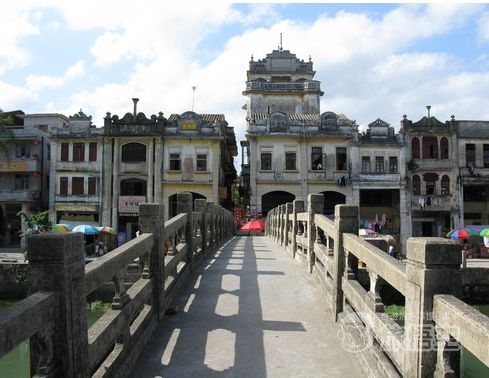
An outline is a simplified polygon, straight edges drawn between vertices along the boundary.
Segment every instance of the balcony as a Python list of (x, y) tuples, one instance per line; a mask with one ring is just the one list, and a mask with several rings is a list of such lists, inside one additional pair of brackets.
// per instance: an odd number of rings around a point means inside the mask
[(354, 176), (353, 180), (359, 184), (381, 183), (385, 183), (398, 184), (401, 182), (401, 177), (400, 173), (361, 173)]
[(13, 189), (11, 190), (0, 190), (0, 202), (30, 202), (34, 201), (39, 200), (41, 195), (39, 190), (23, 190)]
[(188, 172), (176, 171), (172, 171), (166, 170), (164, 174), (164, 182), (177, 183), (184, 182), (207, 183), (213, 181), (213, 176), (212, 172), (206, 171), (196, 171)]
[(448, 211), (451, 209), (453, 202), (453, 197), (450, 195), (412, 195), (412, 209), (431, 211), (442, 210)]
[(294, 92), (302, 92), (307, 90), (312, 91), (320, 91), (320, 83), (317, 81), (309, 81), (297, 83), (298, 82), (269, 82), (251, 81), (246, 82), (246, 91), (261, 91)]
[(40, 172), (42, 163), (39, 159), (35, 158), (25, 158), (27, 159), (7, 160), (0, 161), (0, 173), (15, 173), (36, 172)]

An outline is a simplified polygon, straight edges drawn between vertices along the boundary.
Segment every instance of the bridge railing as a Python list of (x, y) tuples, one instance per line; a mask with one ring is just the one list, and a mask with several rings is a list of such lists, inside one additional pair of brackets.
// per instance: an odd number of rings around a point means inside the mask
[[(173, 308), (175, 299), (196, 263), (235, 234), (234, 218), (230, 212), (203, 200), (196, 200), (193, 210), (191, 193), (180, 193), (177, 202), (177, 216), (163, 223), (163, 206), (158, 204), (140, 204), (139, 225), (140, 235), (85, 266), (83, 234), (35, 235), (28, 239), (29, 276), (29, 296), (0, 315), (1, 357), (25, 340), (30, 338), (31, 354), (31, 375), (41, 375), (47, 377), (127, 376), (158, 323), (163, 320), (166, 311)], [(113, 297), (111, 307), (88, 329), (86, 311), (87, 297), (109, 281), (113, 282)], [(127, 268), (135, 265), (139, 267), (136, 279), (131, 272), (132, 282), (127, 282)]]
[[(298, 200), (279, 206), (268, 213), (266, 234), (281, 246), (292, 257), (302, 262), (309, 273), (313, 275), (323, 290), (335, 320), (342, 326), (344, 350), (357, 353), (368, 373), (377, 376), (402, 376), (411, 377), (440, 376), (459, 372), (460, 349), (462, 345), (472, 352), (485, 364), (489, 363), (487, 343), (480, 344), (478, 340), (489, 340), (489, 319), (475, 310), (468, 310), (469, 306), (460, 300), (462, 286), (461, 249), (458, 241), (441, 238), (410, 238), (407, 242), (407, 261), (403, 263), (358, 236), (359, 222), (358, 207), (349, 205), (336, 205), (334, 221), (322, 214), (324, 198), (322, 194), (310, 194), (306, 201)], [(405, 311), (403, 322), (393, 318), (385, 312), (381, 289), (386, 287), (403, 299)], [(477, 329), (476, 321), (483, 325)], [(448, 321), (445, 315), (449, 310)], [(464, 319), (464, 313), (470, 315)]]

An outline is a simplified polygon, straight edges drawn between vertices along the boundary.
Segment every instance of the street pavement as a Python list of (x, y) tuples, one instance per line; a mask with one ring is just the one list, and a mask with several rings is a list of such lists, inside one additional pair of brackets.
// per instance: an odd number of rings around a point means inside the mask
[(179, 299), (176, 314), (166, 316), (134, 368), (131, 377), (135, 378), (154, 377), (281, 377), (363, 377), (356, 355), (344, 350), (338, 337), (341, 327), (334, 322), (322, 293), (303, 265), (293, 259), (267, 237), (259, 236), (236, 236), (195, 271), (193, 283)]

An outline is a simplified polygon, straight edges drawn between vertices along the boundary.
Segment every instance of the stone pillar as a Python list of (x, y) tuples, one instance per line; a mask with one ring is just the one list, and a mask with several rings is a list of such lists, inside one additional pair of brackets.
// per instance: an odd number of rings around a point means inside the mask
[(338, 319), (338, 314), (343, 311), (343, 294), (341, 284), (345, 268), (345, 256), (342, 241), (343, 233), (352, 233), (358, 236), (358, 227), (359, 223), (358, 212), (358, 207), (351, 205), (335, 205), (335, 218), (334, 222), (335, 226), (334, 245), (333, 277), (332, 310), (336, 322)]
[(300, 213), (304, 212), (304, 200), (294, 200), (293, 203), (293, 213), (292, 234), (292, 257), (295, 258), (295, 256), (297, 249), (297, 237), (298, 229), (297, 214)]
[(292, 203), (286, 203), (285, 206), (285, 215), (284, 234), (284, 246), (286, 249), (289, 243), (289, 233), (291, 229), (291, 224), (289, 220), (289, 216), (291, 215), (293, 210), (292, 205)]
[(192, 194), (188, 192), (177, 193), (177, 214), (183, 213), (187, 213), (187, 223), (185, 229), (185, 242), (187, 245), (187, 262), (192, 270), (193, 252), (193, 247), (192, 228), (193, 224), (192, 219), (193, 206), (192, 201)]
[(207, 248), (206, 246), (207, 240), (207, 236), (206, 232), (207, 228), (206, 221), (207, 204), (205, 199), (196, 199), (195, 202), (195, 212), (199, 213), (198, 215), (200, 218), (200, 223), (201, 245), (202, 253), (203, 257), (206, 257)]
[(163, 243), (166, 238), (164, 231), (164, 210), (163, 205), (143, 203), (139, 205), (139, 230), (143, 233), (154, 233), (154, 247), (151, 252), (149, 264), (149, 276), (146, 278), (152, 278), (153, 282), (153, 305), (157, 310), (159, 321), (163, 318), (165, 310), (164, 289), (164, 252)]
[(435, 335), (435, 328), (433, 320), (433, 295), (438, 294), (449, 294), (460, 297), (462, 285), (460, 243), (454, 240), (439, 238), (425, 237), (421, 238), (409, 238), (407, 246), (407, 258), (406, 275), (407, 279), (405, 296), (406, 300), (405, 307), (405, 339), (404, 368), (403, 375), (407, 377), (433, 377), (436, 365), (437, 341)]
[(119, 172), (119, 158), (120, 154), (119, 149), (119, 141), (115, 137), (113, 145), (113, 159), (112, 180), (113, 178), (112, 185), (112, 194), (111, 198), (112, 206), (112, 215), (111, 224), (118, 228), (118, 210), (119, 190), (119, 186), (120, 186), (118, 174)]
[(60, 235), (40, 234), (30, 236), (27, 241), (28, 245), (29, 275), (28, 274), (29, 295), (37, 291), (56, 292), (58, 297), (58, 305), (55, 311), (57, 315), (51, 327), (31, 337), (31, 375), (37, 375), (45, 377), (89, 377), (88, 365), (88, 341), (86, 315), (85, 266), (83, 235), (77, 233)]
[(159, 184), (154, 180), (154, 163), (153, 159), (154, 153), (154, 144), (155, 140), (151, 137), (148, 144), (148, 156), (146, 161), (147, 167), (147, 196), (146, 200), (149, 204), (155, 202), (154, 189), (154, 183), (155, 185)]
[(307, 204), (308, 204), (307, 213), (308, 211), (307, 231), (306, 231), (308, 243), (307, 261), (309, 274), (310, 272), (311, 274), (315, 260), (314, 246), (316, 239), (316, 232), (317, 232), (315, 224), (314, 219), (315, 214), (322, 214), (323, 208), (324, 198), (324, 194), (309, 194)]
[[(155, 139), (155, 167), (159, 167), (154, 170), (154, 178), (155, 182), (154, 193), (154, 202), (157, 203), (167, 204), (169, 202), (165, 202), (162, 193), (162, 183), (163, 179), (162, 174), (162, 169), (159, 168), (163, 166), (163, 144), (161, 138)], [(169, 214), (165, 213), (165, 219), (168, 219), (168, 215)]]

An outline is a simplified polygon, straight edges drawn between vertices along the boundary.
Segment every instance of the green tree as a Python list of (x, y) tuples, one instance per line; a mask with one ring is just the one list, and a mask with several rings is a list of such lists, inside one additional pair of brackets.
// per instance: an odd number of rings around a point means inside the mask
[(11, 115), (4, 113), (0, 108), (0, 152), (4, 152), (8, 160), (8, 141), (14, 137), (13, 133), (9, 126), (11, 126), (15, 124), (13, 117)]
[(32, 234), (37, 234), (45, 232), (49, 230), (48, 210), (40, 212), (34, 213), (20, 211), (16, 214), (21, 218), (21, 222), (23, 225), (24, 232), (20, 236), (25, 238), (26, 241)]

